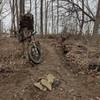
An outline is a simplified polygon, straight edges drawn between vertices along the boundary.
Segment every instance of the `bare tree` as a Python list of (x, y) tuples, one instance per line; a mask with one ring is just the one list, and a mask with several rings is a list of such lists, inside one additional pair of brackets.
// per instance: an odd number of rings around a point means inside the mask
[(52, 34), (53, 32), (53, 26), (54, 28), (53, 24), (53, 20), (54, 22), (53, 17), (54, 19), (53, 10), (53, 4), (54, 0), (50, 1), (52, 2), (52, 7), (51, 5), (52, 11)]
[[(89, 23), (93, 23), (95, 22), (94, 29), (94, 31), (96, 30), (97, 31), (97, 28), (95, 28), (96, 26), (99, 27), (99, 23), (97, 26), (96, 22), (100, 22), (99, 21), (95, 21), (95, 17), (94, 18), (95, 14), (94, 11), (91, 10), (91, 6), (89, 5), (88, 0), (34, 0), (35, 16), (35, 22), (34, 26), (36, 31), (39, 25), (40, 25), (39, 29), (42, 36), (45, 28), (45, 34), (50, 33), (48, 32), (56, 33), (58, 34), (60, 30), (59, 29), (59, 28), (63, 28), (62, 29), (67, 27), (66, 31), (71, 31), (77, 33), (81, 33), (86, 31), (87, 30), (86, 26), (93, 25)], [(33, 10), (32, 7), (32, 0), (14, 0), (9, 0), (11, 8), (12, 22), (12, 29), (14, 30), (19, 29), (19, 21), (20, 15), (25, 13), (25, 6), (25, 1), (26, 1), (29, 6), (31, 11)], [(96, 20), (98, 19), (99, 20), (99, 16), (97, 19), (98, 14), (97, 14), (96, 19)], [(98, 4), (99, 5), (100, 5), (100, 4), (99, 4), (100, 0), (99, 0)], [(99, 7), (98, 5), (98, 9), (99, 9)], [(98, 32), (94, 32), (95, 33), (97, 33)], [(50, 27), (47, 26), (49, 25)], [(94, 2), (96, 2), (95, 0)], [(98, 11), (96, 12), (98, 13)], [(91, 29), (91, 26), (90, 27)]]
[(2, 5), (2, 0), (0, 0), (0, 33), (2, 29), (2, 24), (1, 15), (3, 6)]
[(43, 0), (41, 0), (40, 3), (40, 32), (43, 37)]
[(82, 13), (82, 18), (80, 28), (80, 34), (82, 34), (84, 23), (84, 0), (82, 0), (82, 10), (83, 8)]
[(59, 31), (59, 0), (57, 0), (57, 35)]
[(94, 28), (93, 33), (95, 34), (100, 33), (100, 0), (98, 0), (98, 4), (96, 16), (96, 20), (94, 24)]
[(32, 9), (32, 0), (30, 0), (30, 12)]
[(25, 13), (25, 0), (20, 0), (20, 15)]
[(45, 35), (47, 35), (48, 22), (48, 2), (49, 1), (45, 0)]
[[(70, 21), (70, 24), (73, 24), (72, 26), (74, 29), (74, 24), (76, 24), (77, 24), (78, 28), (75, 29), (78, 29), (79, 33), (81, 33), (82, 34), (84, 26), (88, 23), (96, 21), (95, 20), (94, 15), (92, 11), (89, 6), (88, 2), (87, 1), (89, 0), (75, 0), (77, 1), (73, 0), (59, 0), (65, 3), (63, 5), (59, 5), (59, 10), (60, 8), (64, 10), (64, 11), (61, 12), (60, 10), (59, 14), (60, 12), (59, 17), (62, 16), (64, 17), (62, 18), (67, 20), (66, 22), (65, 20), (65, 26), (66, 25), (68, 25), (66, 23), (69, 23)], [(71, 23), (73, 22), (74, 19), (75, 21), (75, 23)], [(71, 19), (69, 20), (67, 19)], [(63, 12), (65, 13), (62, 13)]]
[(11, 14), (12, 18), (11, 21), (12, 22), (11, 27), (11, 32), (15, 31), (16, 30), (15, 23), (15, 0), (13, 0), (11, 3), (11, 0), (9, 0), (9, 2), (11, 10)]
[(15, 0), (16, 13), (17, 25), (17, 30), (19, 30), (19, 13), (18, 6), (19, 8), (18, 4), (18, 0)]
[(1, 17), (2, 7), (3, 7), (2, 4), (2, 0), (0, 0), (0, 15)]
[(35, 0), (35, 31), (37, 31), (37, 0)]

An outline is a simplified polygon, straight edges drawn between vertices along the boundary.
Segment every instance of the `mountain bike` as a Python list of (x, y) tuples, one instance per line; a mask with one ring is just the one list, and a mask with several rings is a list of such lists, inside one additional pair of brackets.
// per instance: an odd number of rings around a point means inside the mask
[[(26, 50), (25, 51), (26, 51), (26, 56), (27, 56), (27, 58), (29, 59), (29, 61), (33, 62), (33, 63), (38, 64), (41, 63), (42, 60), (42, 55), (41, 55), (41, 47), (39, 41), (36, 41), (36, 39), (35, 39), (35, 35), (37, 32), (29, 32), (29, 31), (26, 31), (26, 30), (22, 31), (23, 32), (23, 34), (25, 37), (21, 40), (24, 41), (24, 44), (23, 45), (26, 45), (26, 48), (25, 48)], [(26, 35), (27, 33), (28, 35)], [(22, 36), (22, 37), (24, 37)], [(26, 36), (25, 35), (26, 35)], [(21, 37), (20, 38), (21, 38)]]

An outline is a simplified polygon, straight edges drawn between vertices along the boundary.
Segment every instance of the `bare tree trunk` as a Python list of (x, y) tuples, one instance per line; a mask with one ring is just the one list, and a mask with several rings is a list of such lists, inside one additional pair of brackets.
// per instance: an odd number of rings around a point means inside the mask
[(59, 0), (57, 0), (57, 35), (59, 31)]
[(16, 12), (17, 24), (17, 32), (19, 29), (19, 18), (18, 5), (18, 0), (15, 0)]
[(32, 9), (32, 1), (30, 0), (30, 12)]
[(16, 30), (15, 19), (15, 0), (12, 0), (12, 3), (11, 0), (9, 0), (9, 2), (11, 10), (11, 18), (12, 16), (11, 23), (11, 35), (15, 35), (13, 34)]
[(2, 30), (2, 22), (1, 18), (2, 6), (2, 0), (0, 0), (0, 33)]
[(53, 0), (52, 1), (52, 7), (51, 5), (52, 11), (52, 34), (53, 32)]
[(96, 34), (100, 33), (100, 0), (98, 0), (98, 5), (96, 17), (96, 20), (94, 24), (94, 28), (93, 33)]
[(20, 0), (20, 15), (23, 15), (25, 12), (25, 0)]
[(0, 33), (1, 31), (1, 18), (0, 20)]
[(13, 0), (11, 4), (11, 0), (10, 3), (12, 16), (12, 21), (10, 22), (12, 22), (11, 26), (11, 30), (12, 32), (16, 30), (15, 25), (15, 0)]
[(84, 23), (84, 0), (82, 0), (82, 10), (83, 8), (82, 13), (82, 18), (80, 28), (80, 34), (82, 35)]
[(13, 9), (12, 7), (13, 11), (13, 22), (12, 20), (13, 24), (13, 31), (15, 32), (16, 31), (15, 18), (15, 0), (13, 0)]
[(45, 35), (47, 35), (48, 23), (48, 2), (49, 1), (45, 0)]
[(1, 16), (2, 8), (3, 8), (2, 4), (2, 0), (0, 0), (0, 18)]
[(40, 32), (43, 37), (43, 0), (41, 0), (40, 5)]
[(35, 31), (37, 31), (37, 0), (35, 0)]

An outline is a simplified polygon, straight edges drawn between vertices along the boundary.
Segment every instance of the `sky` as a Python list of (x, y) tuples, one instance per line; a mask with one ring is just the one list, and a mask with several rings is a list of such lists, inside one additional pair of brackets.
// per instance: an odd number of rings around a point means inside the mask
[[(5, 30), (9, 30), (10, 29), (10, 25), (11, 25), (11, 14), (8, 15), (8, 16), (3, 19), (3, 24), (4, 26), (3, 26)], [(89, 1), (89, 5), (94, 13), (96, 12), (96, 2), (97, 2), (97, 0), (88, 0)], [(4, 0), (7, 1), (5, 6), (4, 6), (4, 8), (3, 8), (4, 10), (3, 10), (3, 13), (4, 11), (7, 11), (6, 13), (3, 14), (3, 16), (7, 15), (11, 11), (9, 9), (10, 9), (10, 7), (8, 3), (8, 0)], [(32, 12), (34, 14), (34, 0), (32, 0), (32, 4), (33, 4), (33, 6), (32, 6)], [(27, 10), (29, 8), (29, 4), (25, 6), (27, 6)], [(8, 10), (8, 11), (7, 10)]]

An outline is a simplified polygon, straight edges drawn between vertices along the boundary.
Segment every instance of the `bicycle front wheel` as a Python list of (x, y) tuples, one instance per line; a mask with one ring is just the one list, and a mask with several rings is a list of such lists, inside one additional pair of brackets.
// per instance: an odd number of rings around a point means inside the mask
[(29, 49), (28, 52), (29, 50), (28, 56), (29, 54), (29, 58), (33, 63), (37, 64), (41, 63), (41, 51), (39, 47), (34, 43), (34, 45), (33, 43), (30, 47), (29, 45)]

